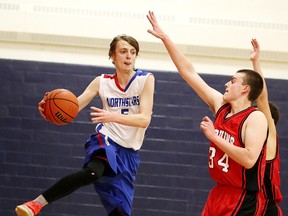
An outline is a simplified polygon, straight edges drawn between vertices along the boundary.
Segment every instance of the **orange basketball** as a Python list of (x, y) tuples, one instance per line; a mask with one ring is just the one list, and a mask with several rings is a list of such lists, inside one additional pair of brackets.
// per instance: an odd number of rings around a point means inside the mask
[(77, 98), (72, 92), (66, 89), (55, 89), (48, 93), (45, 100), (44, 109), (44, 114), (48, 121), (58, 125), (65, 125), (71, 122), (75, 119), (78, 114), (78, 110), (79, 106)]

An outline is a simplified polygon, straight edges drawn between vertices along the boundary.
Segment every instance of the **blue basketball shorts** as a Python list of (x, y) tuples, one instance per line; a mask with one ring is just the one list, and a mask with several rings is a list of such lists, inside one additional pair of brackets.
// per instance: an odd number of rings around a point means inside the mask
[(140, 161), (140, 158), (137, 151), (120, 146), (111, 139), (103, 134), (99, 133), (91, 135), (87, 140), (85, 145), (86, 153), (84, 161), (85, 166), (93, 157), (98, 156), (105, 157), (110, 168), (110, 171), (100, 178), (94, 185), (95, 189), (99, 196), (103, 205), (109, 215), (115, 208), (121, 209), (125, 216), (129, 216), (131, 214), (134, 195), (134, 182), (136, 177), (136, 173), (138, 169)]

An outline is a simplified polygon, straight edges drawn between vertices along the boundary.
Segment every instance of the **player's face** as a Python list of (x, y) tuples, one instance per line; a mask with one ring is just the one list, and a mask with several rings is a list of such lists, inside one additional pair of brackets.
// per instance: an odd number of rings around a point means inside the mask
[(134, 68), (136, 57), (136, 49), (132, 46), (126, 41), (122, 40), (118, 41), (115, 52), (112, 56), (113, 62), (114, 60), (115, 66), (117, 71), (130, 72), (134, 70)]
[(239, 98), (242, 94), (245, 89), (246, 87), (247, 89), (247, 85), (243, 85), (243, 81), (244, 75), (243, 73), (236, 73), (230, 80), (230, 81), (225, 84), (225, 92), (223, 98), (226, 102), (230, 102)]

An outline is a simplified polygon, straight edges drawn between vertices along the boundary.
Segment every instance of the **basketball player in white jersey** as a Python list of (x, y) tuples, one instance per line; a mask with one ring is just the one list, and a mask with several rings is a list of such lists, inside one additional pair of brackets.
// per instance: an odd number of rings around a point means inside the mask
[[(18, 216), (32, 216), (37, 215), (44, 206), (53, 202), (71, 193), (79, 188), (90, 184), (94, 184), (96, 190), (109, 216), (128, 216), (131, 214), (134, 191), (134, 185), (135, 177), (140, 160), (138, 152), (142, 145), (144, 138), (145, 132), (150, 123), (152, 114), (154, 90), (154, 77), (151, 73), (135, 70), (135, 61), (139, 51), (139, 44), (134, 38), (126, 35), (119, 35), (114, 38), (110, 45), (109, 56), (115, 66), (116, 73), (104, 74), (95, 78), (78, 98), (79, 106), (79, 112), (90, 103), (93, 98), (99, 96), (103, 103), (103, 109), (92, 107), (91, 117), (92, 123), (96, 124), (96, 131), (87, 140), (85, 145), (86, 153), (83, 169), (80, 170), (61, 179), (45, 191), (35, 199), (25, 203), (16, 207), (16, 212)], [(44, 118), (43, 111), (44, 99), (39, 104), (39, 111)]]

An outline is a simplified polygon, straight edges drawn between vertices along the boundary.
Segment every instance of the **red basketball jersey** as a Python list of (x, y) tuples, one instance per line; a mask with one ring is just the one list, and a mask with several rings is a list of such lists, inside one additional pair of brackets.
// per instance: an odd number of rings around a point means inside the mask
[(279, 150), (278, 135), (277, 137), (277, 146), (276, 157), (272, 160), (270, 160), (266, 162), (265, 177), (265, 190), (264, 190), (266, 195), (269, 200), (274, 200), (279, 203), (280, 202), (283, 200), (282, 195), (280, 189), (280, 155)]
[[(258, 159), (254, 166), (248, 170), (233, 160), (225, 153), (212, 142), (210, 144), (208, 161), (209, 167), (209, 171), (212, 178), (219, 184), (224, 185), (236, 187), (249, 190), (250, 191), (260, 191), (264, 181), (264, 176), (266, 159), (266, 152), (265, 143), (263, 143), (263, 147)], [(233, 145), (240, 147), (245, 147), (245, 143), (242, 142), (241, 135), (242, 126), (249, 115), (257, 109), (253, 107), (250, 107), (230, 117), (226, 117), (229, 113), (231, 109), (230, 104), (225, 104), (220, 108), (216, 114), (215, 123), (214, 122), (215, 131), (218, 135), (228, 141)]]

